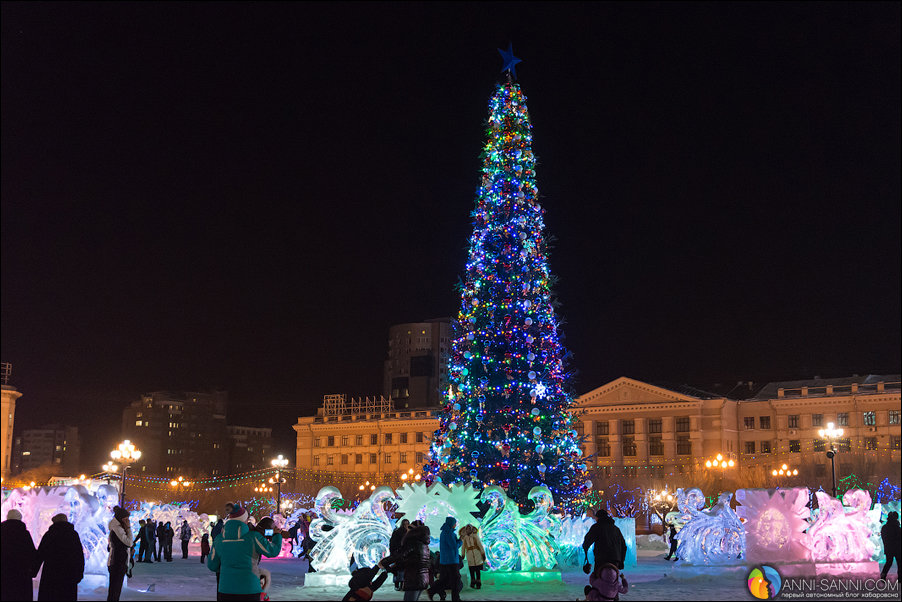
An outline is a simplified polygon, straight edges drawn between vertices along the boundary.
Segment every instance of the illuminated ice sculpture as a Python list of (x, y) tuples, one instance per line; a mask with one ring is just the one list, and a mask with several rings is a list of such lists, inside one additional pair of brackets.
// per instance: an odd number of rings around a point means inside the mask
[(397, 514), (403, 514), (406, 520), (421, 520), (429, 528), (432, 539), (436, 541), (440, 534), (440, 529), (449, 515), (458, 520), (458, 529), (468, 524), (479, 526), (480, 521), (473, 514), (479, 512), (478, 506), (479, 492), (469, 484), (454, 484), (449, 486), (436, 482), (429, 486), (422, 482), (406, 483), (397, 491), (398, 503)]
[(737, 514), (730, 507), (731, 493), (721, 493), (717, 502), (710, 509), (698, 509), (699, 501), (704, 499), (699, 489), (692, 489), (685, 493), (678, 491), (677, 497), (679, 510), (688, 518), (679, 533), (677, 555), (681, 563), (692, 565), (735, 565), (744, 563), (743, 556), (745, 548), (745, 530)]
[(751, 564), (794, 563), (807, 560), (808, 552), (803, 541), (808, 526), (809, 511), (808, 505), (809, 493), (807, 488), (788, 488), (775, 490), (757, 489), (739, 489), (736, 493), (736, 498), (740, 505), (736, 510), (738, 516), (746, 521), (744, 525), (746, 534), (746, 561)]
[(823, 492), (816, 492), (818, 507), (817, 517), (808, 529), (802, 544), (809, 550), (811, 562), (837, 565), (838, 570), (853, 572), (858, 569), (852, 565), (870, 561), (876, 550), (871, 540), (871, 528), (869, 516), (872, 501), (869, 493), (858, 488), (846, 492), (840, 501)]

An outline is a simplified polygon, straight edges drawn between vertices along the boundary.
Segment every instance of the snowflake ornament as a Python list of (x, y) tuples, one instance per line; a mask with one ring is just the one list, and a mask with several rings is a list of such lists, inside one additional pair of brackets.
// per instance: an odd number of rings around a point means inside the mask
[(454, 484), (449, 487), (441, 483), (435, 483), (428, 487), (425, 483), (407, 484), (395, 491), (399, 499), (397, 513), (402, 514), (410, 521), (421, 520), (428, 526), (433, 537), (437, 537), (446, 517), (451, 516), (458, 520), (458, 529), (469, 523), (479, 527), (479, 522), (472, 514), (480, 511), (477, 505), (479, 491), (474, 489), (471, 484)]

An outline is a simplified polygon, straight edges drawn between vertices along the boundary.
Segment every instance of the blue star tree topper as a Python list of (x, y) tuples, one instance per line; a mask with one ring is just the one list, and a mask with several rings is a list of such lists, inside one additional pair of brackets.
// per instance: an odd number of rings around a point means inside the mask
[(510, 72), (515, 79), (516, 77), (515, 67), (517, 63), (522, 62), (522, 60), (514, 56), (512, 49), (512, 43), (510, 43), (508, 50), (498, 49), (498, 50), (502, 57), (504, 64), (502, 70)]

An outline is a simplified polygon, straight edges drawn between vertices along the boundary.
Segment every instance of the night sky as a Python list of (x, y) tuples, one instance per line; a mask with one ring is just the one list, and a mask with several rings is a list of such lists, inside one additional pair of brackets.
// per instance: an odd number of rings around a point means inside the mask
[(323, 393), (380, 394), (389, 325), (457, 314), (455, 285), (463, 271), (489, 99), (501, 75), (498, 48), (512, 42), (533, 123), (538, 182), (549, 234), (556, 238), (550, 257), (578, 394), (621, 376), (705, 388), (721, 383), (900, 372), (900, 3), (812, 4), (341, 4), (3, 3), (2, 25), (2, 361), (13, 363), (13, 384), (21, 390), (16, 429), (54, 421), (79, 425), (85, 434), (84, 463), (101, 462), (119, 436), (122, 409), (144, 391), (229, 389), (229, 423), (273, 427), (279, 452), (293, 454), (293, 421), (319, 407)]

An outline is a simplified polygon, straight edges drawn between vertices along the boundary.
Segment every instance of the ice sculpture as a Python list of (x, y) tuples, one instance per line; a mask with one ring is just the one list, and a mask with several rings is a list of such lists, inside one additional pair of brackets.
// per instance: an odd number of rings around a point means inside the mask
[(614, 517), (614, 521), (616, 525), (620, 530), (624, 538), (627, 547), (626, 554), (624, 561), (624, 567), (636, 566), (637, 562), (636, 529), (636, 519), (633, 517)]
[(398, 504), (397, 512), (409, 520), (420, 520), (429, 527), (432, 538), (436, 542), (446, 517), (451, 516), (458, 520), (458, 529), (468, 524), (478, 526), (480, 521), (472, 515), (479, 512), (477, 504), (479, 493), (471, 484), (455, 484), (448, 486), (437, 482), (429, 486), (421, 482), (411, 484), (407, 483), (397, 490)]
[[(561, 565), (570, 566), (583, 566), (586, 556), (582, 548), (583, 541), (591, 526), (595, 524), (594, 518), (583, 515), (579, 517), (569, 517), (562, 520), (560, 534), (556, 536), (556, 540), (560, 546), (558, 560)], [(625, 566), (633, 566), (637, 565), (636, 524), (635, 518), (629, 517), (613, 517), (614, 522), (621, 532), (627, 545), (626, 557), (624, 562)], [(594, 552), (593, 547), (589, 547), (588, 558), (592, 559)]]
[(514, 571), (549, 570), (555, 567), (558, 547), (551, 532), (542, 524), (557, 527), (557, 519), (548, 515), (548, 511), (552, 503), (551, 493), (544, 487), (533, 487), (528, 496), (536, 505), (536, 509), (528, 515), (524, 516), (520, 514), (517, 504), (507, 496), (501, 487), (491, 486), (482, 491), (481, 500), (489, 502), (489, 507), (482, 521), (480, 529), (487, 556), (487, 568), (496, 571)]
[(700, 511), (697, 507), (699, 490), (694, 489), (685, 494), (678, 493), (678, 507), (690, 517), (679, 532), (677, 555), (681, 563), (695, 565), (734, 565), (743, 563), (742, 557), (745, 549), (745, 531), (738, 515), (730, 507), (731, 492), (721, 493), (718, 500), (710, 509)]
[(886, 521), (889, 512), (895, 512), (900, 515), (900, 500), (895, 500), (875, 504), (873, 509), (868, 513), (869, 521), (869, 527), (871, 532), (870, 539), (874, 549), (871, 559), (881, 563), (885, 562), (885, 552), (881, 535), (881, 530)]
[(391, 488), (383, 486), (375, 489), (368, 500), (360, 503), (352, 514), (341, 513), (332, 508), (332, 501), (341, 498), (340, 490), (329, 485), (321, 489), (316, 498), (315, 511), (321, 516), (310, 523), (310, 537), (317, 543), (311, 554), (312, 565), (320, 572), (338, 574), (348, 573), (351, 555), (361, 565), (373, 566), (388, 553), (388, 545), (394, 525), (384, 512), (384, 502), (395, 500)]
[[(859, 489), (845, 492), (842, 502), (823, 492), (817, 492), (818, 512), (817, 518), (809, 528), (803, 543), (809, 552), (811, 560), (817, 563), (845, 564), (869, 561), (875, 551), (870, 539), (869, 513), (871, 505), (871, 497), (869, 493)], [(844, 508), (843, 502), (849, 507)]]
[(737, 515), (746, 521), (744, 525), (746, 533), (746, 563), (788, 563), (801, 561), (807, 559), (809, 553), (803, 544), (804, 532), (808, 527), (808, 491), (805, 487), (775, 490), (757, 489), (741, 489), (736, 492), (737, 501), (741, 504), (736, 511)]

